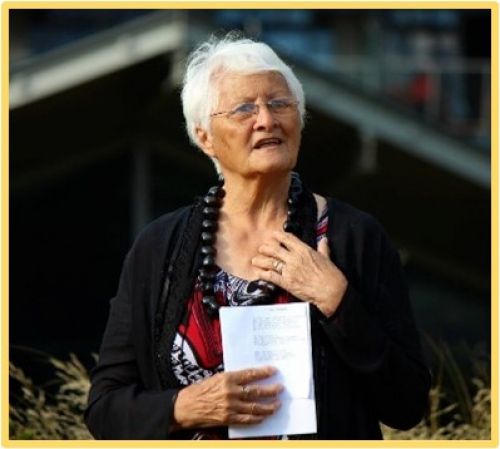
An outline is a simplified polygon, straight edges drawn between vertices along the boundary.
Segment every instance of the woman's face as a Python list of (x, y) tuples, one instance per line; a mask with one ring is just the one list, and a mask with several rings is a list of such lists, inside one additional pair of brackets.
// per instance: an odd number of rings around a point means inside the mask
[(298, 108), (294, 105), (284, 112), (272, 113), (266, 105), (270, 100), (287, 99), (295, 101), (282, 75), (276, 72), (266, 72), (250, 75), (233, 72), (224, 74), (216, 82), (215, 88), (219, 91), (218, 103), (213, 113), (233, 110), (243, 103), (255, 103), (259, 105), (258, 112), (241, 121), (236, 117), (223, 114), (210, 118), (210, 130), (197, 129), (199, 141), (205, 153), (217, 159), (225, 176), (232, 173), (247, 177), (272, 173), (287, 172), (293, 169), (296, 163), (301, 139), (301, 128)]

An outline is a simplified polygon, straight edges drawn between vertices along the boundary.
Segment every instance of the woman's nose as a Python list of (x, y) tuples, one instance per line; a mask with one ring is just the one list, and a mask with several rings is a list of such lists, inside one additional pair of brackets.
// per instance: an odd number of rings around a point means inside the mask
[(277, 124), (276, 120), (274, 116), (266, 104), (260, 104), (255, 117), (254, 129), (272, 129)]

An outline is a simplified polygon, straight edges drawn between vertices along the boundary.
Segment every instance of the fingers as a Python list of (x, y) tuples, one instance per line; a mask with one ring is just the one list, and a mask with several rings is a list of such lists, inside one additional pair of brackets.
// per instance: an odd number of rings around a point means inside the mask
[(277, 372), (276, 368), (269, 366), (254, 368), (235, 371), (224, 373), (228, 376), (229, 380), (239, 385), (242, 385), (250, 383), (270, 377)]
[(274, 259), (266, 256), (258, 255), (251, 259), (251, 263), (255, 266), (264, 269), (272, 269), (272, 263)]
[(260, 255), (267, 256), (279, 260), (286, 262), (290, 259), (290, 252), (285, 248), (279, 245), (279, 241), (270, 241), (270, 242), (262, 244), (258, 249)]
[(266, 404), (254, 402), (255, 403), (243, 403), (239, 404), (237, 413), (232, 416), (230, 420), (228, 420), (228, 424), (257, 424), (263, 421), (267, 417), (274, 414), (279, 409), (282, 404), (278, 401)]
[(261, 245), (258, 249), (259, 254), (252, 259), (252, 264), (257, 267), (263, 270), (273, 270), (280, 273), (281, 269), (276, 269), (275, 263), (283, 262), (283, 266), (294, 261), (297, 262), (297, 258), (301, 258), (306, 252), (311, 250), (311, 248), (291, 233), (277, 231), (273, 233), (273, 239)]
[(321, 238), (318, 244), (318, 252), (329, 258), (330, 254), (330, 248), (329, 250), (328, 240), (326, 236), (322, 238)]
[[(267, 378), (275, 374), (277, 370), (274, 367), (268, 366), (267, 367), (255, 368), (231, 372), (227, 372), (222, 375), (228, 383), (232, 384), (232, 387), (226, 390), (228, 394), (228, 412), (223, 421), (227, 424), (256, 424), (262, 422), (266, 417), (275, 413), (281, 405), (281, 402), (277, 399), (277, 395), (283, 390), (283, 386), (278, 384), (266, 385), (259, 385), (250, 383)], [(236, 386), (238, 394), (234, 395)]]
[(267, 378), (276, 373), (277, 370), (273, 367), (269, 366), (268, 367), (256, 368), (224, 373), (229, 377), (231, 382), (236, 382), (239, 389), (238, 392), (238, 397), (247, 403), (249, 401), (259, 399), (265, 399), (276, 398), (283, 390), (283, 386), (280, 384), (269, 384), (265, 385), (251, 384), (253, 382)]
[(258, 268), (265, 270), (273, 270), (279, 273), (285, 265), (281, 260), (271, 257), (260, 255), (253, 257), (251, 261), (252, 265)]
[(262, 367), (230, 372), (218, 373), (198, 383), (193, 384), (180, 390), (174, 405), (174, 413), (175, 423), (181, 428), (197, 428), (216, 427), (221, 425), (240, 424), (255, 424), (260, 422), (268, 416), (276, 412), (280, 405), (277, 395), (284, 389), (280, 384), (265, 385), (255, 384), (253, 382), (268, 378), (278, 371), (272, 366)]
[(260, 269), (256, 271), (259, 278), (260, 279), (270, 282), (279, 286), (286, 289), (288, 285), (285, 285), (283, 277), (278, 273), (275, 271), (263, 269)]
[(264, 419), (267, 416), (263, 415), (239, 414), (233, 417), (233, 419), (227, 424), (239, 424), (248, 425), (257, 424), (261, 423)]
[(281, 393), (284, 389), (282, 385), (278, 384), (274, 384), (272, 385), (265, 385), (251, 386), (249, 393), (249, 398), (254, 399), (260, 399), (264, 398), (275, 397)]
[(240, 402), (235, 408), (239, 414), (243, 414), (257, 416), (262, 415), (263, 417), (271, 415), (275, 413), (281, 405), (280, 401), (277, 400), (270, 403), (254, 402)]
[(278, 397), (276, 396), (283, 391), (283, 386), (279, 384), (274, 384), (270, 385), (247, 385), (241, 386), (241, 391), (240, 398), (246, 401), (257, 399), (272, 398)]
[(273, 238), (279, 243), (283, 245), (290, 251), (300, 251), (308, 247), (304, 242), (291, 233), (280, 231), (275, 231), (273, 234)]

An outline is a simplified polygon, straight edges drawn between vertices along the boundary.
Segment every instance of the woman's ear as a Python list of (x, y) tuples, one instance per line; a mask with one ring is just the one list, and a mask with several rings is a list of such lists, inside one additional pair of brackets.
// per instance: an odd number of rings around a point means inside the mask
[(201, 127), (196, 127), (196, 134), (198, 143), (202, 151), (207, 155), (211, 157), (215, 156), (213, 145), (212, 137), (210, 133)]

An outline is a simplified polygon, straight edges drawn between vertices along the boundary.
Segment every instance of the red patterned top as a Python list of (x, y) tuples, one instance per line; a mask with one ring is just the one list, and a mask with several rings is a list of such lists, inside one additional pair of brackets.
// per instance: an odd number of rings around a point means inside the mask
[[(182, 385), (187, 385), (195, 383), (224, 370), (223, 363), (222, 343), (219, 317), (213, 318), (208, 315), (202, 302), (201, 279), (196, 280), (194, 291), (187, 304), (186, 318), (179, 326), (173, 342), (171, 354), (171, 363), (174, 374)], [(248, 281), (219, 269), (214, 280), (214, 291), (217, 302), (221, 305), (230, 306), (243, 306), (252, 300), (252, 296), (262, 293), (255, 281)], [(325, 208), (316, 224), (317, 242), (326, 234), (328, 223), (327, 208)], [(275, 300), (275, 304), (288, 302), (290, 294), (283, 292)]]

